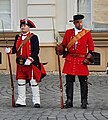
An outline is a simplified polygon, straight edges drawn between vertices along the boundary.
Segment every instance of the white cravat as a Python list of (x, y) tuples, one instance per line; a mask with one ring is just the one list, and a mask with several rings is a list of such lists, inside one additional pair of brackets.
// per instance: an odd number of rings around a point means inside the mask
[(28, 33), (22, 34), (22, 40), (23, 40), (28, 36), (26, 35), (30, 32), (26, 32)]
[(81, 30), (83, 29), (79, 30), (75, 27), (74, 29), (75, 31), (75, 35), (79, 34), (77, 33), (79, 32), (83, 31)]
[[(77, 33), (79, 32), (83, 31), (81, 30), (83, 29), (79, 30), (75, 27), (74, 29), (75, 31), (75, 35), (79, 34)], [(78, 42), (77, 40), (75, 43), (75, 49), (76, 49)]]
[(23, 40), (28, 36), (22, 36), (22, 40)]
[[(79, 34), (77, 33), (79, 32), (83, 31), (81, 30), (83, 29), (79, 30), (75, 27), (74, 29), (75, 31), (75, 35)], [(77, 43), (79, 42), (77, 41), (76, 41)]]

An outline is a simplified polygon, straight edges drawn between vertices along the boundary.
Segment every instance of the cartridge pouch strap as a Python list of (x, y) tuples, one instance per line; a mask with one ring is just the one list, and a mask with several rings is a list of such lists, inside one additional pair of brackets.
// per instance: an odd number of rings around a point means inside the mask
[(21, 49), (25, 44), (29, 39), (30, 41), (30, 39), (33, 35), (33, 33), (30, 34), (30, 35), (26, 37), (22, 43), (20, 45), (17, 51), (17, 55), (19, 53)]
[(88, 30), (84, 30), (86, 29), (83, 30), (75, 36), (74, 35), (73, 39), (71, 35), (70, 41), (67, 46), (67, 50), (69, 50), (74, 43), (79, 40), (86, 34), (90, 31)]

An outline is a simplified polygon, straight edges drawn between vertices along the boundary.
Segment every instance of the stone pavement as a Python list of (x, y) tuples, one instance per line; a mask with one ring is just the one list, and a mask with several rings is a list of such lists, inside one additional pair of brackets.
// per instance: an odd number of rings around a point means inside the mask
[[(59, 82), (59, 78), (58, 74), (52, 73), (48, 73), (48, 75), (44, 78), (40, 84), (41, 104), (41, 108), (33, 108), (33, 106), (31, 100), (31, 90), (28, 84), (27, 87), (27, 107), (19, 108), (12, 108), (11, 103), (11, 95), (10, 78), (8, 74), (3, 74), (0, 74), (0, 120), (108, 120), (108, 75), (104, 74), (106, 73), (100, 74), (92, 74), (89, 76), (89, 80), (88, 81), (93, 85), (89, 85), (89, 97), (88, 103), (89, 101), (88, 109), (81, 109), (80, 106), (80, 89), (79, 83), (77, 78), (76, 76), (76, 80), (74, 88), (74, 106), (73, 108), (65, 109), (60, 109), (60, 103)], [(14, 84), (15, 90), (14, 89), (15, 94), (15, 98), (17, 98), (17, 83), (15, 79), (15, 75), (13, 75), (14, 80)], [(62, 77), (63, 83), (63, 89), (64, 101), (66, 100), (65, 93), (65, 86), (64, 88), (65, 82), (65, 76)]]

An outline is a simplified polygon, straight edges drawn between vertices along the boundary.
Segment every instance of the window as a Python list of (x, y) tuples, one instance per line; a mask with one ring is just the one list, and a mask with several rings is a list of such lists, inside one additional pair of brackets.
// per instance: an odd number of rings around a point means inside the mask
[[(0, 20), (2, 20), (3, 21), (4, 29), (11, 29), (11, 0), (0, 0)], [(0, 29), (2, 29), (1, 26)]]
[(76, 6), (77, 10), (76, 10), (78, 14), (83, 14), (85, 16), (84, 23), (84, 27), (92, 30), (102, 30), (100, 31), (104, 30), (108, 30), (108, 3), (104, 2), (106, 1), (98, 0), (77, 0), (77, 8)]
[(91, 18), (92, 14), (91, 12), (92, 10), (92, 0), (77, 0), (77, 14), (83, 14), (85, 16), (84, 23), (83, 22), (84, 27), (88, 29), (92, 29), (92, 18), (91, 20), (92, 16)]

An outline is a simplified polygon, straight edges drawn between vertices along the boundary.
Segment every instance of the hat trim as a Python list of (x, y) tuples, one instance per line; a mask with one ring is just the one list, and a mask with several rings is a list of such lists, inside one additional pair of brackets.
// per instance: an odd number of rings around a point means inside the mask
[(24, 24), (28, 25), (30, 28), (36, 28), (35, 24), (30, 20), (28, 19), (24, 19), (20, 20), (20, 27), (21, 29), (21, 25)]

